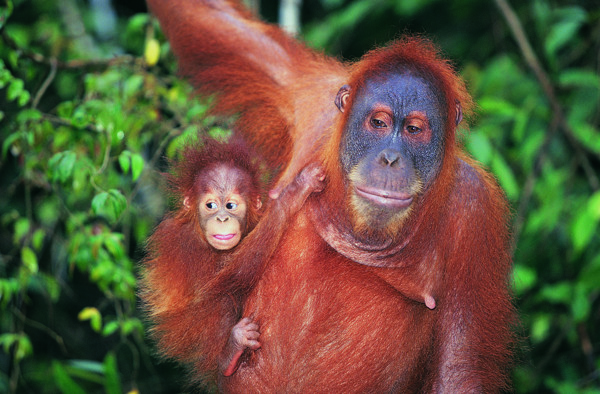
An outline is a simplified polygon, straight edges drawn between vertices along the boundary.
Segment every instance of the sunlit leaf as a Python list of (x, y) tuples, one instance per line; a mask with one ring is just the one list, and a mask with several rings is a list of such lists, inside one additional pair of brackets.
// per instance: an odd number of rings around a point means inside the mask
[(127, 150), (124, 150), (119, 156), (118, 158), (119, 164), (122, 170), (125, 174), (129, 172), (131, 159), (131, 152)]
[(21, 259), (24, 265), (30, 272), (34, 274), (38, 272), (38, 262), (37, 257), (34, 251), (30, 248), (26, 246), (21, 249)]
[(143, 171), (144, 167), (144, 160), (140, 154), (132, 154), (131, 158), (132, 168), (132, 180), (134, 181), (138, 180), (139, 177)]
[(148, 40), (147, 39), (144, 54), (144, 58), (148, 66), (154, 66), (158, 61), (160, 57), (160, 44), (157, 39), (152, 38)]
[(78, 319), (81, 321), (85, 321), (89, 320), (92, 328), (95, 332), (100, 332), (102, 323), (102, 317), (98, 309), (93, 307), (85, 307), (78, 315)]

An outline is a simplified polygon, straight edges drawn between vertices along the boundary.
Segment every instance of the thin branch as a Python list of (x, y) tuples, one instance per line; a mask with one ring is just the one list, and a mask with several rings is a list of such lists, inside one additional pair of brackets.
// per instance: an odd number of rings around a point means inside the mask
[(32, 103), (32, 108), (37, 108), (40, 100), (54, 79), (56, 75), (57, 63), (56, 59), (50, 59), (50, 72), (48, 76), (44, 81), (42, 85), (36, 94), (34, 99)]
[(37, 329), (44, 332), (53, 339), (57, 343), (61, 350), (64, 355), (67, 355), (68, 353), (65, 343), (62, 337), (50, 328), (39, 322), (33, 320), (24, 315), (22, 311), (15, 307), (14, 306), (13, 312), (23, 323), (29, 326)]
[(533, 167), (525, 182), (513, 224), (513, 236), (511, 248), (512, 255), (514, 255), (525, 219), (525, 215), (530, 201), (533, 194), (535, 185), (548, 151), (550, 144), (558, 129), (556, 116), (554, 117), (551, 127), (550, 132), (546, 134), (545, 138), (534, 159)]
[(102, 174), (106, 169), (108, 166), (110, 159), (111, 148), (112, 142), (112, 134), (111, 130), (107, 128), (106, 131), (106, 146), (104, 155), (103, 162), (100, 168), (97, 170), (96, 175)]
[(80, 127), (73, 124), (73, 122), (67, 119), (63, 118), (47, 113), (43, 113), (42, 118), (56, 125), (61, 126), (71, 127), (76, 129), (80, 129), (96, 133), (101, 133), (93, 124), (87, 124), (83, 127)]
[[(569, 142), (573, 147), (582, 167), (588, 178), (588, 181), (593, 190), (600, 190), (600, 182), (582, 146), (577, 140), (573, 131), (567, 121), (559, 101), (556, 96), (554, 88), (527, 38), (523, 28), (516, 14), (506, 0), (495, 0), (497, 5), (505, 19), (516, 41), (527, 64), (533, 71), (550, 103), (553, 112), (557, 118), (563, 132)], [(600, 154), (592, 151), (588, 151), (592, 154), (600, 158)]]
[(5, 30), (2, 30), (2, 41), (10, 48), (21, 53), (21, 54), (37, 63), (47, 65), (51, 67), (54, 62), (58, 69), (86, 69), (105, 68), (112, 66), (126, 64), (138, 64), (143, 65), (144, 63), (143, 59), (135, 57), (131, 55), (123, 55), (117, 56), (107, 59), (89, 59), (91, 60), (78, 59), (67, 61), (61, 61), (53, 57), (46, 57), (43, 55), (26, 49), (20, 48), (12, 38), (7, 34)]

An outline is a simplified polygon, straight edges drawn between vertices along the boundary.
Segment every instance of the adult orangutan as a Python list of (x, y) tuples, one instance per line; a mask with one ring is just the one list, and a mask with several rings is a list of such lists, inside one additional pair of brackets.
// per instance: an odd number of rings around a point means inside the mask
[(153, 13), (157, 16), (179, 62), (181, 73), (189, 78), (201, 93), (216, 94), (215, 115), (237, 115), (236, 127), (273, 164), (283, 168), (270, 196), (276, 198), (307, 162), (320, 161), (325, 169), (327, 184), (324, 192), (310, 197), (282, 234), (281, 242), (257, 282), (249, 292), (243, 306), (244, 316), (252, 316), (261, 329), (261, 348), (245, 359), (235, 374), (220, 381), (220, 390), (237, 392), (496, 392), (506, 388), (514, 315), (509, 288), (511, 261), (508, 250), (507, 203), (495, 181), (456, 145), (456, 130), (463, 116), (471, 113), (472, 102), (461, 79), (429, 40), (408, 36), (367, 54), (358, 62), (346, 65), (308, 49), (276, 27), (259, 21), (235, 2), (220, 0), (147, 0)]

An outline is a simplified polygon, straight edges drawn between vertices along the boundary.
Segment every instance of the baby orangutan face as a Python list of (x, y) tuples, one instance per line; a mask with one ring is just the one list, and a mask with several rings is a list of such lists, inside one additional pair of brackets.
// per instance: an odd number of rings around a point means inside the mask
[[(200, 194), (197, 205), (200, 225), (206, 240), (212, 247), (218, 250), (229, 250), (236, 246), (241, 240), (246, 231), (249, 198), (244, 191), (251, 180), (249, 175), (240, 169), (225, 165), (219, 165), (199, 175)], [(189, 199), (185, 198), (184, 205), (189, 208)], [(256, 203), (260, 206), (260, 201), (258, 197)]]
[(212, 247), (218, 250), (227, 250), (233, 248), (239, 243), (246, 228), (246, 216), (247, 206), (244, 197), (240, 194), (236, 192), (232, 192), (225, 195), (210, 191), (200, 196), (199, 204), (200, 222), (207, 241)]

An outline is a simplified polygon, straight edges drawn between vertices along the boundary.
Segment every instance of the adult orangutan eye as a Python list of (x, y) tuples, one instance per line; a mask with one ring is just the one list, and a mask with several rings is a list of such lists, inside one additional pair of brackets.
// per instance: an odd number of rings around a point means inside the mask
[(387, 127), (387, 125), (383, 120), (376, 118), (372, 118), (370, 122), (373, 127), (378, 129)]
[(228, 202), (227, 204), (226, 202), (226, 207), (228, 210), (232, 210), (237, 208), (238, 206), (239, 205), (233, 202)]
[(411, 134), (417, 134), (421, 132), (421, 129), (419, 127), (411, 125), (410, 125), (406, 127), (406, 130)]
[(210, 202), (206, 203), (206, 206), (208, 210), (212, 210), (217, 209), (217, 204), (214, 202)]

